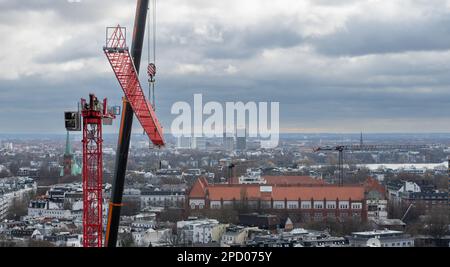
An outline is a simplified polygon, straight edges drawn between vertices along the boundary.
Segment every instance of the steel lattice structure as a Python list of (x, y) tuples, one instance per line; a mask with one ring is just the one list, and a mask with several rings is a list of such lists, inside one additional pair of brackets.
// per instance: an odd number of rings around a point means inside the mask
[(153, 107), (145, 96), (139, 80), (138, 74), (126, 43), (126, 29), (122, 27), (119, 26), (107, 29), (107, 35), (106, 46), (104, 47), (104, 51), (110, 63), (118, 81), (125, 94), (126, 98), (130, 104), (140, 123), (147, 135), (155, 146), (164, 146), (165, 142), (164, 141), (162, 128), (157, 118)]
[(88, 104), (85, 99), (81, 99), (83, 123), (83, 178), (83, 247), (102, 247), (103, 237), (103, 197), (102, 193), (103, 187), (103, 172), (102, 149), (103, 140), (102, 135), (102, 125), (105, 118), (114, 119), (115, 115), (107, 112), (107, 100), (105, 99), (102, 105), (97, 99), (92, 93)]
[(103, 185), (102, 162), (102, 115), (100, 111), (88, 109), (82, 111), (83, 121), (83, 243), (84, 247), (102, 247), (102, 189)]

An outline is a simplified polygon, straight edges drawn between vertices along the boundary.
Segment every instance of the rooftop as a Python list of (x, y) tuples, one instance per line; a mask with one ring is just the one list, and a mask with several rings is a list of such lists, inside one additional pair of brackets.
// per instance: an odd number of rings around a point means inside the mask
[(366, 237), (379, 236), (388, 236), (397, 235), (401, 235), (404, 233), (401, 231), (397, 231), (385, 229), (386, 230), (377, 230), (361, 232), (355, 232), (351, 234), (354, 236)]
[(249, 200), (268, 200), (272, 199), (281, 200), (287, 199), (292, 201), (316, 199), (317, 200), (334, 200), (338, 199), (353, 200), (364, 200), (364, 186), (346, 186), (342, 187), (334, 186), (271, 186), (249, 185), (239, 185), (235, 184), (231, 185), (225, 184), (210, 184), (203, 178), (199, 178), (192, 188), (189, 194), (190, 198), (205, 198), (207, 194), (210, 200), (223, 200), (228, 201), (235, 200), (239, 200), (245, 197)]
[(268, 185), (322, 185), (326, 184), (323, 180), (315, 179), (309, 176), (264, 176), (263, 178), (266, 180)]

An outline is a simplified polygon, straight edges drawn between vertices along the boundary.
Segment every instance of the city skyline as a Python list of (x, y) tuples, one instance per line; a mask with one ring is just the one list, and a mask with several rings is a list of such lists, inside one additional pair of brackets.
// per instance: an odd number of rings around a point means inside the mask
[[(0, 0), (0, 30), (3, 51), (0, 55), (0, 214), (0, 247), (41, 247), (104, 248), (129, 247), (166, 248), (170, 255), (157, 255), (165, 264), (270, 263), (299, 258), (302, 248), (411, 247), (450, 247), (450, 78), (450, 0), (394, 0), (244, 0), (213, 1), (207, 0), (32, 0), (24, 1)], [(149, 256), (127, 257), (115, 253), (128, 262)]]

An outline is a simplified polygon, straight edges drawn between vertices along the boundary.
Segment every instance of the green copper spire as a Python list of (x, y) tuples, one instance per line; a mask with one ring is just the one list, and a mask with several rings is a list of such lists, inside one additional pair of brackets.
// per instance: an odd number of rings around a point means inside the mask
[(68, 156), (72, 155), (72, 148), (70, 144), (69, 132), (67, 132), (66, 142), (65, 155)]
[(72, 174), (71, 172), (72, 176), (74, 176), (81, 175), (82, 173), (82, 168), (79, 163), (76, 157), (75, 157), (72, 164)]

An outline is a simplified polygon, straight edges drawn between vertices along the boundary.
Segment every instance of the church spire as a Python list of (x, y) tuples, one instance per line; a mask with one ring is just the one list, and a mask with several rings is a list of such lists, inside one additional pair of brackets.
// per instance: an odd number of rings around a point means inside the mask
[(65, 154), (67, 156), (71, 156), (72, 154), (72, 148), (70, 142), (70, 140), (69, 131), (67, 131), (66, 143)]

